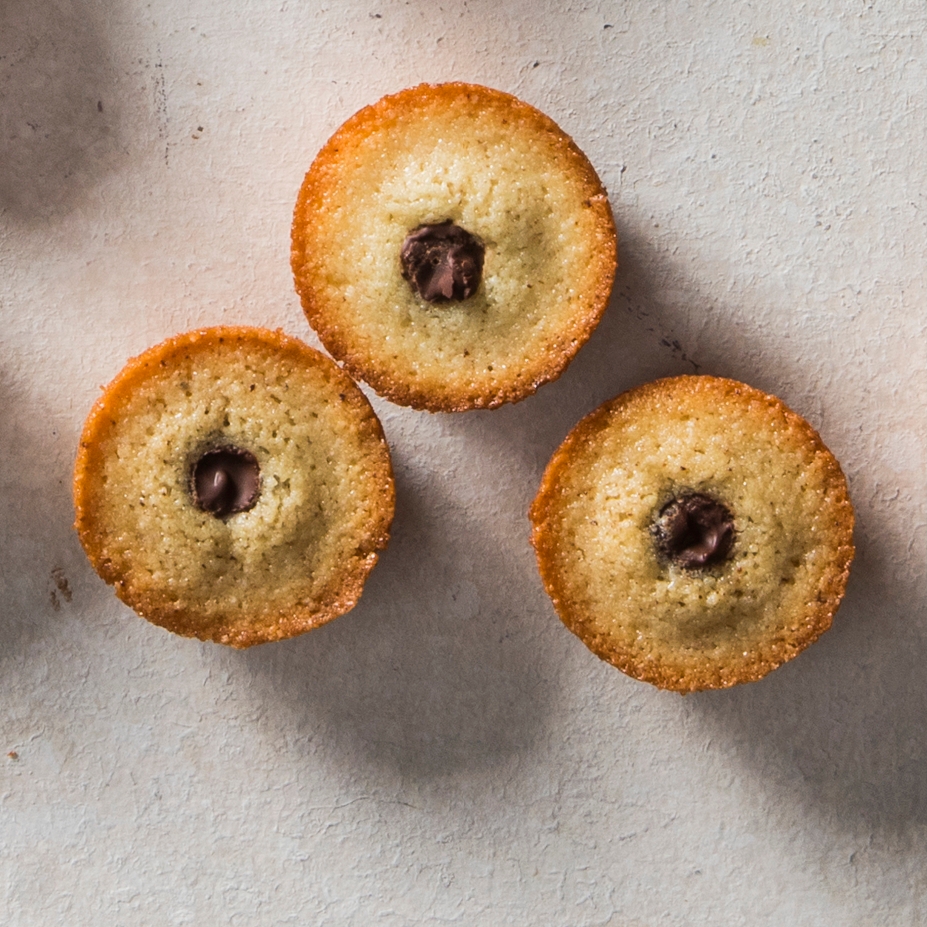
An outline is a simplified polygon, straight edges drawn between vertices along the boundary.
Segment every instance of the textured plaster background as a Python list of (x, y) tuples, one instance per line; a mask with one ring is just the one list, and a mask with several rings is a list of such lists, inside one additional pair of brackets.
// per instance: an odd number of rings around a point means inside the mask
[[(925, 322), (927, 10), (922, 0), (539, 2), (535, 0), (194, 0), (4, 0), (0, 7), (0, 873), (0, 922), (6, 925), (598, 925), (682, 927), (693, 925), (922, 925), (927, 923), (927, 326)], [(622, 241), (617, 288), (603, 324), (562, 379), (522, 404), (489, 413), (429, 416), (375, 401), (394, 451), (399, 497), (394, 536), (356, 611), (305, 637), (243, 653), (173, 637), (133, 616), (92, 573), (71, 530), (70, 472), (80, 426), (96, 395), (129, 356), (180, 330), (224, 322), (277, 326), (313, 342), (292, 288), (287, 251), (291, 209), (302, 176), (320, 145), (356, 108), (409, 84), (450, 79), (476, 80), (517, 94), (555, 118), (589, 155), (610, 191)], [(598, 661), (559, 624), (537, 578), (525, 514), (547, 458), (573, 424), (601, 401), (650, 378), (692, 370), (738, 377), (779, 395), (813, 422), (845, 467), (858, 513), (858, 561), (834, 629), (798, 659), (754, 686), (681, 698), (633, 681)]]

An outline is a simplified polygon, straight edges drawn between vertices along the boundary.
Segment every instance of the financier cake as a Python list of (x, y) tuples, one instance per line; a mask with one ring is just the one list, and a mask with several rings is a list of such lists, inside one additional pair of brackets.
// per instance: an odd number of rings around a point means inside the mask
[(586, 156), (550, 118), (509, 94), (473, 84), (421, 85), (387, 97), (353, 115), (322, 148), (305, 178), (296, 203), (292, 233), (292, 270), (307, 318), (327, 349), (348, 371), (394, 402), (434, 412), (489, 408), (528, 397), (542, 384), (559, 376), (595, 328), (607, 305), (616, 269), (616, 232), (605, 190)]
[(179, 634), (241, 647), (301, 634), (353, 608), (387, 538), (394, 508), (394, 487), (389, 453), (379, 421), (355, 383), (328, 358), (284, 333), (245, 327), (222, 327), (189, 332), (170, 339), (130, 361), (97, 401), (84, 426), (76, 462), (74, 488), (77, 533), (94, 568), (140, 616)]
[(778, 399), (737, 381), (706, 376), (679, 376), (637, 387), (598, 408), (577, 425), (550, 461), (530, 513), (541, 577), (563, 622), (598, 656), (638, 679), (679, 692), (726, 687), (760, 678), (797, 654), (827, 630), (844, 593), (853, 552), (853, 513), (843, 472), (812, 427)]

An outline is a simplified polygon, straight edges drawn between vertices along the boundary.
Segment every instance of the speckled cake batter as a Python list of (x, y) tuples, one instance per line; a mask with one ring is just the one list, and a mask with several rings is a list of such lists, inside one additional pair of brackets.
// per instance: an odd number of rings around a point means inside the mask
[(577, 426), (551, 460), (531, 512), (534, 542), (544, 583), (563, 621), (599, 656), (639, 679), (680, 691), (724, 687), (758, 678), (797, 654), (828, 628), (844, 591), (853, 554), (853, 514), (842, 470), (810, 425), (775, 398), (736, 381), (704, 376), (686, 376), (662, 380), (633, 389), (600, 407)]
[(386, 543), (394, 505), (394, 490), (389, 455), (381, 427), (365, 397), (335, 363), (302, 343), (279, 332), (247, 328), (214, 328), (182, 334), (153, 348), (129, 363), (95, 404), (83, 431), (75, 472), (76, 528), (92, 564), (123, 600), (144, 617), (177, 633), (241, 647), (300, 634), (354, 607), (366, 577)]

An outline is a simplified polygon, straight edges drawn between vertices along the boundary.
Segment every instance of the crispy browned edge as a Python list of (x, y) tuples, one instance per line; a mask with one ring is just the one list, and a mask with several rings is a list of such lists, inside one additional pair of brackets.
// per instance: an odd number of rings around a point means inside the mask
[[(829, 628), (845, 591), (854, 554), (853, 536), (854, 516), (846, 480), (838, 463), (813, 427), (779, 399), (740, 382), (719, 377), (690, 375), (667, 378), (636, 387), (601, 405), (577, 424), (550, 460), (529, 513), (532, 524), (531, 541), (535, 549), (542, 581), (561, 619), (597, 656), (633, 677), (661, 688), (684, 693), (707, 689), (719, 689), (759, 679), (800, 653)], [(834, 493), (833, 520), (837, 552), (829, 571), (825, 574), (817, 598), (810, 603), (802, 624), (803, 632), (783, 647), (775, 646), (744, 665), (740, 672), (731, 672), (722, 667), (706, 666), (701, 673), (653, 660), (638, 660), (635, 655), (622, 650), (607, 636), (595, 630), (591, 616), (572, 603), (564, 593), (554, 554), (557, 546), (556, 521), (561, 498), (560, 483), (563, 474), (570, 469), (573, 450), (607, 426), (612, 415), (621, 408), (663, 394), (685, 392), (724, 396), (737, 395), (758, 401), (781, 412), (792, 427), (801, 434), (813, 455), (822, 455)]]
[[(479, 85), (461, 82), (422, 84), (385, 97), (356, 113), (341, 126), (319, 152), (304, 179), (295, 205), (292, 232), (291, 264), (297, 289), (307, 319), (328, 351), (355, 377), (366, 382), (379, 394), (398, 404), (436, 412), (452, 412), (497, 407), (508, 402), (517, 402), (534, 393), (542, 385), (558, 378), (598, 325), (609, 301), (617, 265), (617, 232), (604, 186), (584, 153), (547, 115), (509, 94)], [(331, 175), (338, 173), (341, 149), (355, 139), (362, 138), (387, 125), (407, 107), (431, 101), (451, 101), (463, 94), (471, 96), (482, 110), (497, 109), (510, 116), (513, 112), (536, 125), (537, 132), (559, 140), (588, 192), (587, 204), (598, 213), (597, 233), (604, 268), (575, 337), (550, 356), (547, 370), (528, 382), (515, 382), (511, 387), (487, 393), (449, 390), (441, 396), (419, 389), (384, 372), (368, 367), (352, 348), (350, 337), (328, 319), (327, 309), (303, 267), (313, 212), (322, 208)]]
[[(356, 606), (367, 577), (378, 559), (378, 552), (387, 546), (395, 504), (395, 489), (389, 450), (381, 425), (366, 397), (348, 375), (323, 354), (283, 332), (244, 326), (225, 326), (191, 331), (172, 337), (131, 359), (96, 401), (84, 425), (77, 453), (73, 482), (75, 529), (94, 570), (108, 583), (114, 586), (116, 595), (142, 617), (179, 635), (214, 641), (240, 648), (294, 636), (324, 624)], [(328, 590), (320, 603), (298, 606), (285, 612), (267, 612), (264, 631), (213, 625), (204, 634), (195, 611), (182, 608), (162, 610), (132, 589), (131, 578), (118, 575), (107, 555), (107, 539), (98, 527), (95, 506), (95, 475), (100, 469), (100, 440), (116, 423), (122, 403), (151, 372), (166, 365), (178, 354), (204, 351), (221, 342), (261, 343), (306, 365), (325, 367), (333, 385), (359, 414), (362, 430), (367, 432), (371, 445), (381, 449), (370, 461), (375, 483), (381, 487), (377, 521), (371, 524), (362, 555), (352, 560), (352, 572), (345, 575), (339, 587)]]

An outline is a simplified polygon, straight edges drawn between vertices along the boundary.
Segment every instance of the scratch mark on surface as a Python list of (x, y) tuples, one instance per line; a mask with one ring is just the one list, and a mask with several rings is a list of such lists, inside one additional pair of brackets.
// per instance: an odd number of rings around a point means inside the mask
[(165, 165), (169, 165), (169, 156), (170, 144), (168, 138), (169, 117), (168, 112), (166, 86), (164, 67), (160, 45), (157, 48), (157, 56), (155, 66), (154, 86), (155, 108), (158, 121), (158, 137), (164, 141), (164, 157)]
[(679, 340), (671, 336), (661, 337), (660, 344), (665, 347), (668, 347), (675, 358), (691, 365), (696, 373), (700, 370), (700, 365), (690, 358), (683, 349)]
[[(639, 322), (644, 324), (647, 332), (657, 334), (657, 329), (652, 323), (652, 312), (636, 301), (633, 297), (630, 287), (624, 286), (618, 293), (619, 298), (623, 300), (625, 311)], [(688, 356), (679, 339), (670, 334), (661, 334), (659, 338), (659, 345), (669, 349), (674, 358), (692, 366), (694, 372), (698, 373), (701, 365)]]

